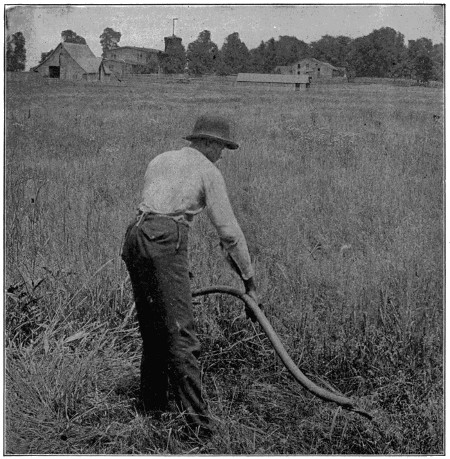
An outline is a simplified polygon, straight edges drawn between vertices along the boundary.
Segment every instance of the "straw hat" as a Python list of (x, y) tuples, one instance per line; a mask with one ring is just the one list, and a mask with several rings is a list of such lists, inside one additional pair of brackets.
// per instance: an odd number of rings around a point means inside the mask
[(215, 115), (203, 115), (198, 118), (193, 129), (193, 133), (183, 138), (187, 140), (204, 139), (210, 139), (220, 141), (229, 149), (233, 150), (239, 148), (239, 145), (230, 139), (230, 127), (228, 121), (223, 117)]

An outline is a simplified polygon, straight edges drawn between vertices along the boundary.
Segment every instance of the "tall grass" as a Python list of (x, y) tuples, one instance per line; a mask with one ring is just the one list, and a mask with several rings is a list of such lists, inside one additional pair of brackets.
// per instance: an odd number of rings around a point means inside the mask
[[(63, 83), (46, 85), (38, 81), (7, 83), (5, 185), (6, 452), (21, 454), (68, 453), (351, 454), (438, 454), (443, 452), (443, 284), (442, 216), (443, 200), (443, 126), (433, 115), (442, 115), (442, 91), (430, 88), (402, 88), (378, 85), (318, 87), (304, 93), (267, 91), (209, 83), (110, 86)], [(123, 234), (138, 202), (147, 162), (160, 152), (187, 144), (181, 138), (190, 131), (198, 114), (215, 110), (230, 116), (241, 150), (227, 153), (220, 164), (237, 217), (245, 233), (256, 265), (258, 288), (268, 316), (294, 361), (316, 382), (356, 397), (376, 416), (374, 424), (313, 398), (293, 382), (256, 326), (246, 321), (234, 299), (211, 297), (195, 303), (198, 331), (203, 347), (201, 360), (207, 397), (220, 432), (207, 446), (182, 441), (183, 417), (175, 412), (158, 420), (143, 417), (136, 407), (140, 343), (126, 271), (119, 257)], [(214, 283), (241, 285), (221, 259), (217, 237), (206, 217), (199, 216), (190, 234), (190, 248), (193, 288)]]

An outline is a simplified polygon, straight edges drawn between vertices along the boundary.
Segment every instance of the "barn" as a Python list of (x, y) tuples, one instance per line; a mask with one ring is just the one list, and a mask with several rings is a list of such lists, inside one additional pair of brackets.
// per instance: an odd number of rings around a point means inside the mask
[(297, 62), (292, 65), (292, 70), (294, 74), (301, 75), (308, 75), (315, 79), (318, 78), (331, 78), (339, 76), (345, 76), (345, 69), (335, 67), (329, 63), (320, 61), (314, 58), (306, 58)]
[(307, 75), (293, 75), (271, 74), (241, 73), (239, 73), (236, 78), (235, 84), (238, 86), (244, 86), (259, 87), (261, 86), (269, 88), (277, 88), (297, 91), (306, 89), (310, 87), (310, 77)]
[(111, 77), (111, 71), (100, 58), (96, 57), (87, 45), (63, 42), (59, 44), (53, 52), (41, 63), (31, 70), (45, 77), (58, 79), (71, 80), (96, 81), (109, 81)]
[(106, 50), (104, 57), (106, 64), (115, 75), (119, 77), (124, 77), (128, 74), (145, 73), (160, 73), (160, 63), (159, 58), (161, 51), (156, 49), (130, 46), (124, 46)]

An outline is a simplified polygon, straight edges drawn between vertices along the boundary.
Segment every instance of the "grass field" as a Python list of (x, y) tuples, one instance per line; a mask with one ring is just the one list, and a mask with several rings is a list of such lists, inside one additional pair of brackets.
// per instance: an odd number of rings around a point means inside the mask
[[(308, 92), (294, 92), (241, 88), (200, 80), (190, 84), (115, 85), (25, 82), (19, 80), (7, 82), (5, 178), (5, 452), (17, 454), (364, 454), (443, 454), (443, 89), (378, 85), (313, 86)], [(220, 433), (204, 446), (181, 440), (183, 418), (175, 412), (157, 420), (143, 416), (136, 410), (140, 342), (129, 281), (119, 255), (124, 231), (137, 206), (147, 162), (160, 152), (188, 144), (181, 137), (190, 132), (197, 116), (206, 111), (229, 115), (240, 150), (226, 153), (220, 164), (235, 212), (247, 238), (256, 269), (259, 292), (268, 317), (295, 362), (314, 382), (356, 398), (374, 417), (374, 423), (313, 397), (295, 382), (281, 364), (260, 329), (242, 316), (242, 305), (227, 297), (213, 296), (195, 303), (205, 393)], [(214, 284), (241, 285), (222, 259), (214, 229), (202, 215), (192, 229), (189, 242), (194, 288)]]

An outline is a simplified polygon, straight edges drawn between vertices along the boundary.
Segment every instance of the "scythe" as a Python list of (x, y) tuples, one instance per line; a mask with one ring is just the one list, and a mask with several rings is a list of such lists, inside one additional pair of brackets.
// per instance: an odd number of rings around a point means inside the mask
[(307, 378), (304, 374), (296, 365), (288, 354), (279, 338), (263, 312), (253, 299), (248, 295), (235, 288), (227, 286), (217, 285), (198, 289), (193, 291), (192, 296), (195, 297), (213, 294), (228, 294), (242, 300), (246, 306), (251, 311), (270, 341), (273, 347), (285, 366), (292, 375), (303, 387), (316, 396), (326, 401), (333, 402), (341, 406), (345, 409), (353, 412), (372, 420), (372, 415), (357, 406), (353, 399), (329, 391), (323, 388), (318, 386)]

